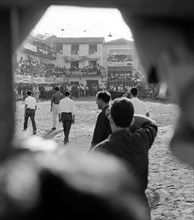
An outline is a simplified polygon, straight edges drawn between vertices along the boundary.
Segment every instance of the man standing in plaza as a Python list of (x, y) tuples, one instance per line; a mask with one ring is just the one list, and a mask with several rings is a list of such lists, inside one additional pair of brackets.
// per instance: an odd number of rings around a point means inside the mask
[(106, 115), (106, 112), (109, 106), (109, 104), (111, 97), (110, 93), (107, 91), (99, 91), (96, 96), (96, 103), (98, 107), (98, 109), (100, 109), (102, 110), (98, 116), (95, 127), (91, 144), (90, 149), (93, 149), (95, 146), (97, 144), (104, 140), (108, 137), (111, 132), (109, 121)]
[(29, 116), (31, 119), (33, 130), (33, 134), (36, 134), (37, 128), (36, 130), (35, 116), (35, 112), (37, 108), (36, 99), (30, 95), (33, 93), (29, 90), (28, 92), (27, 90), (27, 98), (25, 100), (24, 117), (24, 128), (22, 129), (27, 130), (28, 120)]
[(55, 87), (55, 92), (56, 90), (55, 94), (52, 95), (51, 102), (51, 112), (53, 112), (53, 125), (52, 130), (56, 130), (57, 117), (58, 113), (59, 105), (60, 100), (63, 98), (63, 94), (61, 92), (60, 94), (59, 87)]
[(136, 87), (132, 87), (130, 91), (131, 95), (132, 96), (130, 101), (131, 101), (134, 107), (134, 113), (136, 114), (143, 115), (149, 117), (149, 112), (147, 107), (145, 103), (146, 102), (141, 101), (138, 97), (138, 89)]
[(71, 98), (70, 100), (70, 95), (71, 95), (69, 91), (66, 91), (64, 95), (66, 96), (64, 98), (60, 100), (59, 105), (59, 122), (61, 122), (63, 123), (64, 135), (64, 144), (70, 143), (69, 142), (69, 136), (71, 125), (75, 120), (75, 105), (73, 100)]

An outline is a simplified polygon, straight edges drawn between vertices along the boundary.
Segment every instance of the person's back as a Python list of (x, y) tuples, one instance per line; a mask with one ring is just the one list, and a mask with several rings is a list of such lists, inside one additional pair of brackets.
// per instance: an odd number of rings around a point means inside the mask
[(145, 103), (146, 102), (141, 101), (137, 96), (138, 96), (138, 89), (134, 87), (134, 88), (131, 89), (130, 92), (132, 96), (131, 98), (131, 102), (133, 103), (135, 114), (138, 114), (143, 115), (149, 117), (149, 112), (147, 107)]
[[(67, 91), (66, 90), (64, 98), (61, 99), (59, 103), (59, 113), (62, 113), (63, 111), (66, 112), (70, 112), (74, 111), (73, 112), (75, 111), (74, 106), (75, 108), (74, 103), (74, 102), (70, 97), (71, 93)], [(67, 94), (69, 95), (66, 95)]]
[(58, 105), (60, 100), (63, 98), (63, 94), (59, 91), (59, 87), (55, 87), (55, 93), (52, 95), (51, 102), (52, 103), (56, 105)]
[(59, 105), (60, 100), (63, 98), (63, 94), (59, 91), (59, 87), (57, 85), (55, 88), (55, 93), (52, 95), (51, 100), (51, 107), (50, 111), (53, 112), (53, 125), (52, 130), (55, 130), (56, 129), (57, 121), (57, 117), (58, 113)]
[(35, 109), (36, 103), (36, 99), (30, 95), (28, 95), (25, 99), (25, 104), (27, 104), (27, 108), (34, 109)]
[(27, 98), (25, 98), (24, 116), (24, 120), (23, 129), (24, 131), (27, 130), (28, 124), (28, 119), (30, 116), (31, 120), (33, 129), (33, 134), (36, 134), (36, 129), (37, 131), (35, 119), (35, 113), (37, 108), (36, 99), (30, 95), (32, 95), (32, 92), (29, 90), (27, 93)]
[(64, 98), (60, 100), (59, 105), (59, 121), (63, 123), (64, 139), (64, 144), (70, 143), (69, 142), (69, 135), (72, 123), (76, 122), (75, 121), (75, 106), (74, 101), (70, 98), (71, 94), (69, 91), (66, 91), (64, 95), (65, 96)]

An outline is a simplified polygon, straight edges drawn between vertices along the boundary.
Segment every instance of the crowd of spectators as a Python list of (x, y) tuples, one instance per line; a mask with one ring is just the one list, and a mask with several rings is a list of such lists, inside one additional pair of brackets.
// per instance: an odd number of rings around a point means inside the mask
[(32, 91), (32, 95), (36, 98), (36, 100), (42, 99), (40, 100), (50, 100), (54, 90), (55, 86), (55, 84), (41, 84), (37, 85), (29, 83), (18, 83), (15, 85), (16, 99), (19, 100), (24, 100), (26, 97), (28, 89)]
[(79, 71), (83, 73), (84, 74), (90, 73), (93, 72), (97, 72), (95, 73), (100, 74), (101, 72), (101, 68), (103, 68), (99, 65), (95, 66), (92, 64), (88, 64), (90, 65), (85, 66), (81, 68), (80, 68), (76, 66), (73, 66), (67, 70), (72, 71)]
[(99, 65), (95, 66), (91, 64), (88, 65), (81, 68), (75, 67), (77, 66), (72, 66), (72, 67), (68, 69), (65, 67), (60, 67), (51, 63), (45, 63), (39, 62), (31, 57), (32, 56), (28, 55), (28, 58), (20, 57), (19, 61), (14, 63), (13, 68), (15, 74), (26, 75), (40, 77), (50, 77), (54, 76), (57, 77), (66, 76), (67, 74), (67, 72), (71, 74), (72, 71), (79, 71), (83, 73), (83, 74), (87, 74), (91, 72), (95, 72), (98, 74), (100, 74), (101, 66)]
[(63, 83), (59, 85), (60, 84), (37, 84), (39, 85), (28, 83), (19, 83), (15, 84), (15, 90), (16, 100), (24, 100), (26, 97), (27, 91), (30, 90), (32, 91), (32, 95), (36, 98), (37, 102), (39, 100), (50, 100), (56, 86), (60, 86), (60, 91), (63, 95), (66, 90), (72, 91), (71, 92), (71, 94), (72, 98), (76, 98), (90, 96), (95, 96), (98, 91), (103, 90), (107, 90), (114, 93), (114, 94), (118, 93), (117, 95), (118, 97), (122, 96), (125, 92), (129, 91), (134, 86), (138, 88), (139, 92), (139, 98), (144, 99), (158, 100), (159, 98), (158, 93), (159, 95), (159, 84), (146, 84), (143, 82), (139, 82), (139, 83), (132, 85), (133, 86), (126, 84), (114, 84), (114, 83), (103, 86), (100, 84), (96, 83), (92, 83), (84, 85), (85, 84), (79, 83)]
[(30, 90), (32, 91), (32, 95), (37, 99), (35, 100), (50, 100), (54, 92), (54, 88), (59, 85), (60, 91), (63, 95), (64, 94), (66, 90), (71, 91), (71, 95), (73, 98), (77, 98), (83, 96), (95, 96), (98, 91), (102, 89), (99, 84), (95, 83), (87, 84), (85, 85), (81, 83), (72, 83), (52, 84), (40, 84), (22, 83), (18, 83), (16, 84), (15, 85), (15, 90), (16, 100), (23, 100), (25, 99), (27, 95), (27, 91)]
[[(76, 97), (83, 96), (95, 96), (98, 91), (105, 89), (110, 91), (114, 91), (123, 93), (127, 91), (133, 86), (139, 87), (139, 96), (142, 98), (158, 99), (159, 85), (150, 85), (145, 82), (143, 82), (140, 79), (138, 74), (126, 73), (110, 73), (105, 87), (103, 88), (97, 83), (92, 83), (84, 85), (79, 83), (65, 84), (61, 84), (61, 93), (67, 89), (71, 91), (72, 96)], [(65, 76), (68, 70), (64, 68), (59, 67), (53, 64), (41, 63), (29, 56), (28, 55), (28, 59), (20, 57), (19, 61), (15, 63), (14, 68), (14, 73), (16, 74), (33, 76), (40, 77), (51, 77), (55, 76), (56, 77)], [(45, 100), (49, 100), (51, 98), (55, 84), (40, 84), (36, 87), (34, 84), (24, 83), (17, 83), (16, 91), (18, 99), (24, 99), (26, 95), (26, 91), (29, 89), (33, 91), (35, 87), (38, 92), (33, 92), (37, 99)], [(99, 73), (101, 68), (99, 65), (95, 66), (91, 64), (87, 66), (82, 68), (73, 67), (68, 71), (81, 71), (85, 73), (97, 71)]]
[(22, 57), (20, 57), (19, 61), (14, 63), (14, 68), (13, 66), (14, 72), (15, 74), (26, 75), (40, 77), (47, 77), (54, 76), (58, 77), (66, 75), (66, 68), (62, 68), (53, 64), (43, 63), (41, 63), (34, 59), (30, 56), (28, 56), (28, 59), (26, 59)]
[(108, 60), (107, 58), (108, 62), (127, 62), (132, 61), (132, 55), (112, 55), (108, 56)]
[(123, 92), (127, 91), (129, 88), (137, 86), (141, 81), (141, 80), (138, 73), (131, 74), (133, 73), (131, 72), (125, 73), (109, 73), (108, 75), (107, 86), (108, 90)]
[(124, 93), (128, 91), (133, 87), (137, 87), (139, 91), (139, 98), (145, 99), (158, 100), (159, 98), (159, 89), (160, 85), (158, 84), (149, 84), (144, 80), (140, 79), (139, 74), (137, 73), (134, 74), (130, 73), (110, 73), (108, 79), (106, 89), (110, 91), (119, 92), (123, 94)]

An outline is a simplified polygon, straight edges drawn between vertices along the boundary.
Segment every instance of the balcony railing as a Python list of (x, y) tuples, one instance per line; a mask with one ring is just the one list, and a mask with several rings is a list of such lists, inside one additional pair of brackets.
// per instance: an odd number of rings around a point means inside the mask
[(78, 77), (85, 76), (104, 76), (105, 74), (104, 72), (94, 71), (88, 71), (86, 72), (78, 70), (79, 71), (73, 70), (75, 71), (69, 70), (66, 71), (66, 76)]

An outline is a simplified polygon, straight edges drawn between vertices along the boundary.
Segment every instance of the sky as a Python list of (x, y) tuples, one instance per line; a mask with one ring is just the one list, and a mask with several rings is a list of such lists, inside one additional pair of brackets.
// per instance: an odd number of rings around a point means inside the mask
[[(50, 6), (39, 22), (32, 31), (32, 33), (37, 34), (43, 34), (47, 33), (56, 35), (58, 37), (104, 37), (106, 42), (108, 41), (120, 38), (124, 38), (128, 40), (132, 40), (132, 36), (131, 32), (129, 28), (124, 21), (120, 12), (118, 9), (93, 8), (76, 7), (66, 6)], [(109, 33), (111, 33), (113, 37), (108, 37)]]

